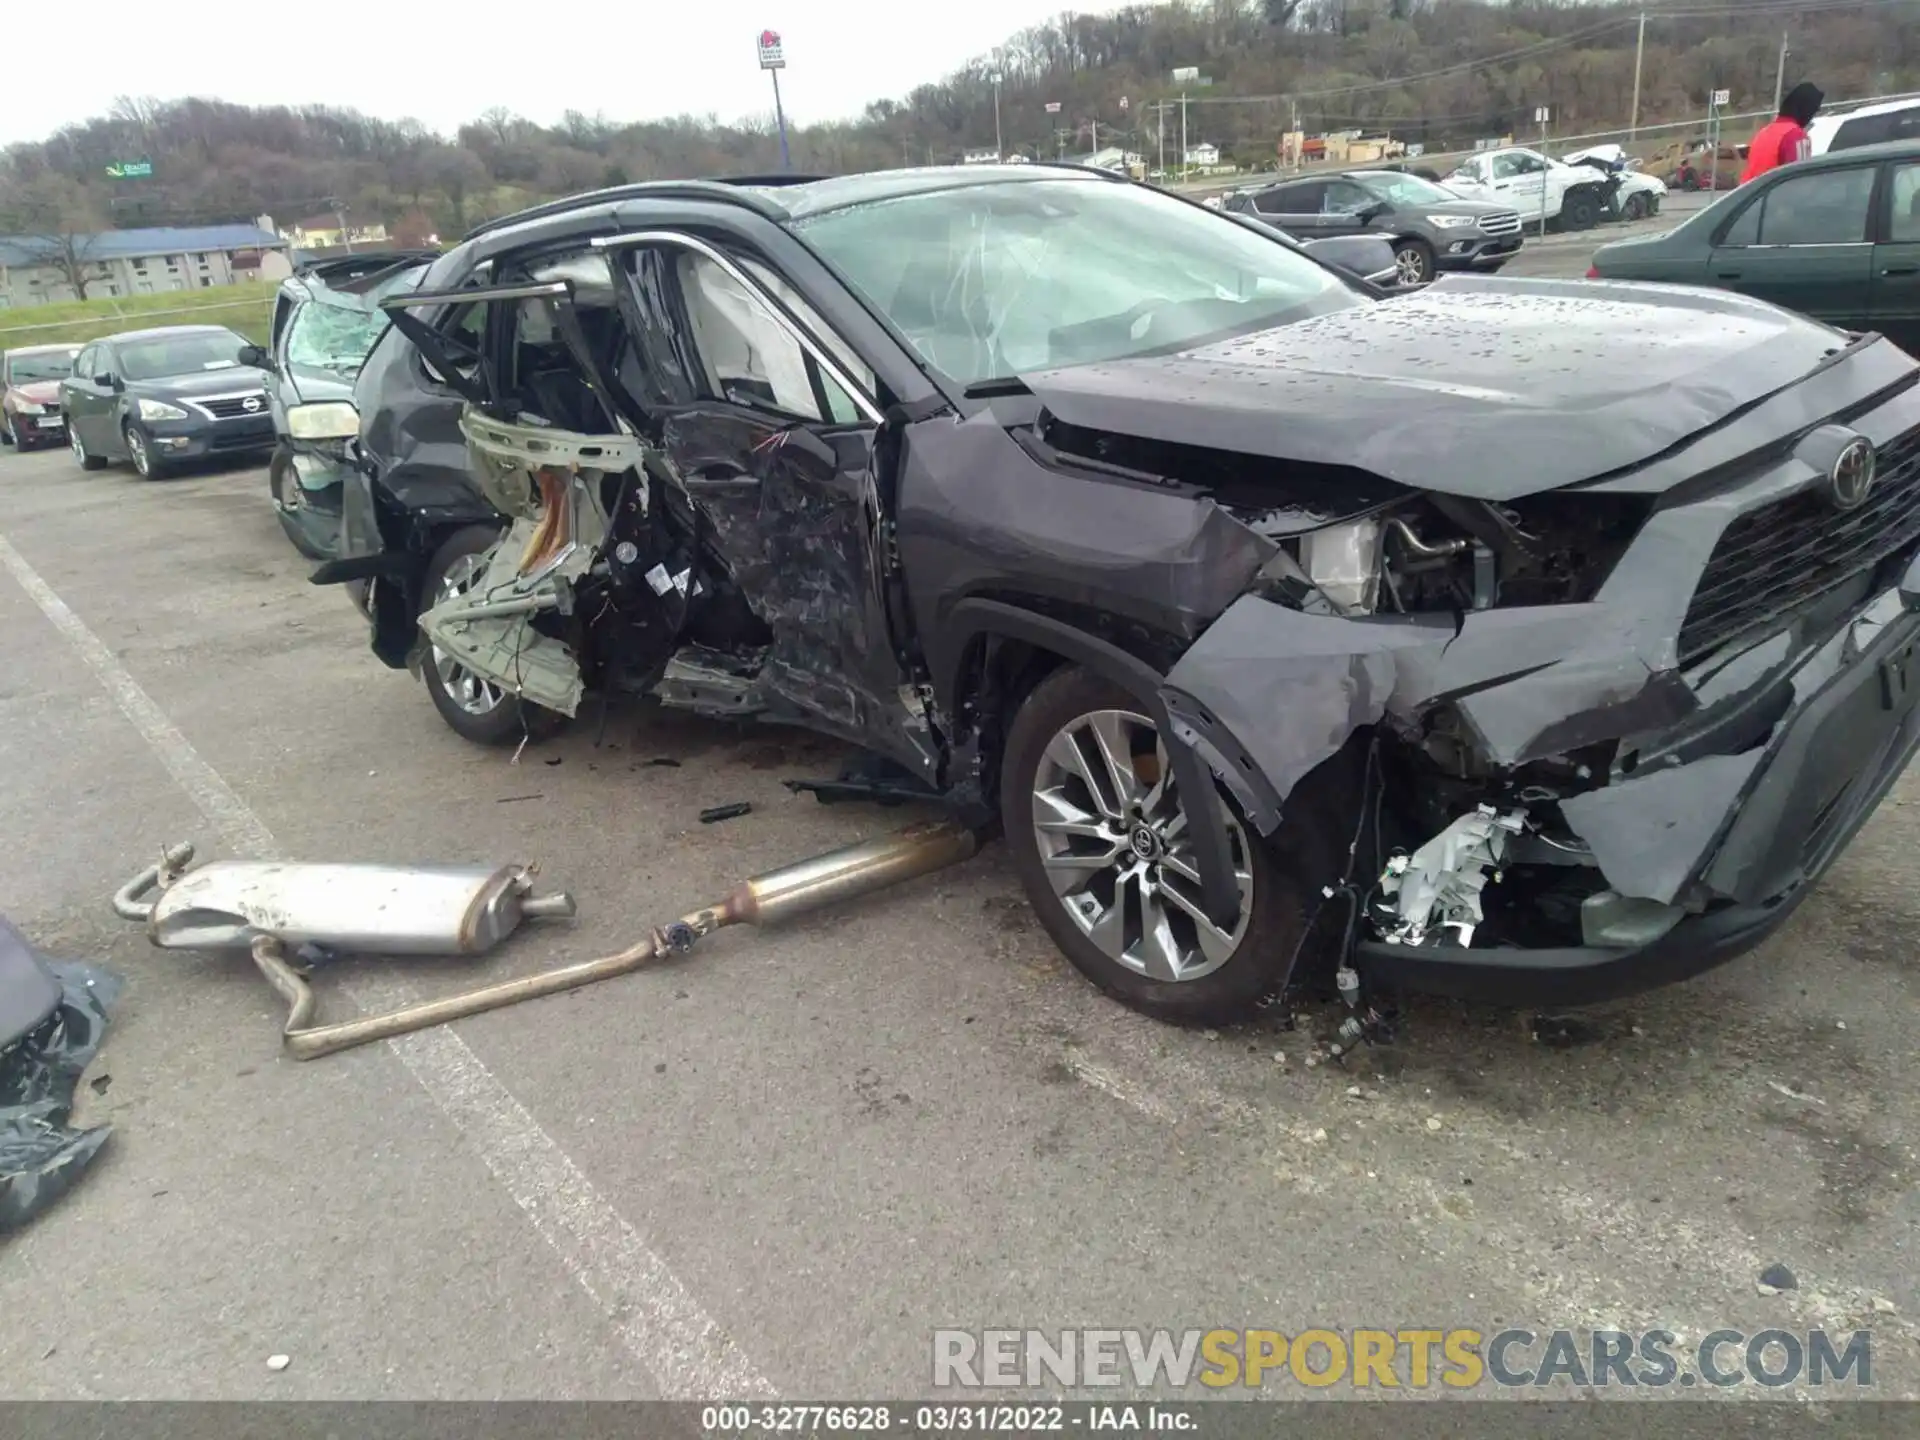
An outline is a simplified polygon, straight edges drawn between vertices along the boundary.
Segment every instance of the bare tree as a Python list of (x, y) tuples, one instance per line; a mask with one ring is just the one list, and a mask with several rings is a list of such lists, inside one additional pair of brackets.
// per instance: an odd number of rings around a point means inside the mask
[(50, 171), (27, 178), (9, 180), (0, 186), (0, 231), (8, 232), (15, 246), (29, 257), (28, 264), (58, 269), (80, 300), (88, 299), (89, 273), (102, 242), (100, 217), (85, 189), (75, 181)]

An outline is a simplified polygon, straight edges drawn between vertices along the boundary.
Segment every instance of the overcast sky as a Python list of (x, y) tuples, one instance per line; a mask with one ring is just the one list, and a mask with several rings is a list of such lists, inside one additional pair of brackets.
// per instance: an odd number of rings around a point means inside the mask
[[(968, 0), (958, 5), (922, 8), (897, 0), (561, 0), (551, 4), (487, 3), (440, 8), (389, 0), (331, 0), (320, 6), (270, 4), (156, 8), (145, 0), (95, 0), (70, 45), (16, 55), (0, 82), (0, 144), (42, 138), (61, 125), (105, 112), (117, 95), (205, 96), (254, 105), (325, 103), (391, 119), (412, 117), (445, 134), (496, 104), (548, 124), (570, 108), (620, 121), (711, 112), (726, 120), (772, 111), (770, 81), (757, 67), (754, 39), (764, 27), (781, 33), (788, 64), (779, 79), (789, 119), (804, 122), (855, 116), (865, 104), (937, 78), (1017, 31), (1070, 8), (1098, 13), (1114, 3), (1066, 4), (1064, 0)], [(42, 8), (35, 23), (61, 26)]]

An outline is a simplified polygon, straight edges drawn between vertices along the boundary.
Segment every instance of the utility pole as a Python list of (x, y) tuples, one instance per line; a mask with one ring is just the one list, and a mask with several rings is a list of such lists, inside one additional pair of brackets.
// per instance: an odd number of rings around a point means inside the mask
[(1783, 99), (1785, 66), (1789, 53), (1790, 34), (1783, 33), (1780, 49), (1776, 77), (1776, 85), (1774, 101), (1775, 113), (1779, 114), (1779, 107)]
[(1001, 94), (1002, 74), (997, 68), (991, 75), (993, 91), (996, 146), (996, 161), (1004, 161), (1005, 155), (1002, 133), (1000, 100)]
[(1637, 133), (1637, 123), (1640, 100), (1642, 67), (1647, 14), (1643, 10), (1638, 16), (1638, 27), (1629, 129), (1629, 141), (1632, 141)]
[(1165, 160), (1166, 103), (1162, 101), (1155, 104), (1157, 121), (1158, 151), (1159, 162), (1158, 166), (1160, 183), (1164, 185), (1167, 178)]
[(1187, 92), (1181, 89), (1181, 184), (1187, 184)]

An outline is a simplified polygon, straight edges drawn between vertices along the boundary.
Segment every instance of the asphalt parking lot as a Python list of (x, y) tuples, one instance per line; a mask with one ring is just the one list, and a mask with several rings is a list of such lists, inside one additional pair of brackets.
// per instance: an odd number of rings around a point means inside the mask
[[(1665, 1328), (1695, 1339), (1714, 1329), (1872, 1328), (1875, 1394), (1920, 1397), (1915, 1175), (1920, 1083), (1913, 1047), (1920, 782), (1905, 780), (1815, 895), (1761, 953), (1691, 984), (1561, 1024), (1497, 1010), (1417, 1004), (1398, 1046), (1310, 1066), (1339, 1015), (1310, 1009), (1297, 1027), (1184, 1033), (1132, 1016), (1082, 984), (1033, 923), (999, 850), (905, 889), (780, 930), (723, 933), (681, 962), (398, 1041), (300, 1065), (279, 1055), (284, 1009), (245, 960), (157, 951), (106, 907), (109, 893), (167, 842), (191, 837), (205, 854), (392, 861), (532, 861), (580, 902), (577, 922), (532, 925), (477, 970), (490, 979), (613, 951), (749, 874), (904, 822), (906, 812), (818, 804), (780, 782), (837, 771), (835, 747), (787, 730), (723, 728), (621, 707), (519, 757), (467, 747), (439, 722), (418, 683), (377, 664), (343, 595), (314, 587), (269, 512), (263, 473), (231, 469), (143, 485), (124, 467), (83, 474), (65, 452), (0, 455), (0, 792), (9, 837), (0, 910), (49, 951), (109, 963), (128, 981), (85, 1103), (116, 1135), (80, 1188), (0, 1250), (0, 1388), (9, 1398), (902, 1397), (931, 1389), (930, 1332), (991, 1326)], [(353, 961), (318, 981), (325, 1018), (468, 986), (474, 967)], [(1587, 248), (1541, 247), (1515, 273), (1583, 272)], [(745, 799), (752, 814), (702, 826), (700, 809)], [(1759, 1275), (1786, 1266), (1797, 1288), (1764, 1295)]]

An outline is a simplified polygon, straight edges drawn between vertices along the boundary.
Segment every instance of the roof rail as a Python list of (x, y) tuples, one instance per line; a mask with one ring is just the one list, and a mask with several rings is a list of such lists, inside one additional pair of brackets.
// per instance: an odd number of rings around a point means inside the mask
[(437, 248), (397, 248), (354, 252), (312, 260), (300, 265), (292, 272), (294, 277), (326, 279), (331, 276), (369, 273), (407, 262), (435, 258), (441, 253)]
[(1075, 162), (1060, 160), (1032, 160), (1028, 164), (1048, 168), (1070, 170), (1121, 183), (1135, 183), (1130, 175), (1101, 167), (1097, 167)]
[(764, 214), (778, 215), (777, 207), (743, 193), (743, 188), (808, 183), (824, 176), (782, 174), (772, 176), (752, 175), (706, 179), (700, 178), (635, 182), (563, 197), (489, 220), (469, 229), (463, 239), (469, 240), (513, 224), (563, 214), (584, 207), (663, 195), (706, 198), (740, 204)]

